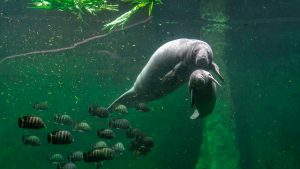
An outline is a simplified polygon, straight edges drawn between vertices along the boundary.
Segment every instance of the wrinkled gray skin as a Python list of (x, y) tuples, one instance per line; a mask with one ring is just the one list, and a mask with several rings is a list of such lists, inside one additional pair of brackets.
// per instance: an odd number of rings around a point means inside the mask
[(129, 108), (134, 106), (139, 103), (146, 103), (160, 98), (170, 93), (188, 81), (190, 74), (197, 69), (211, 70), (219, 76), (223, 81), (223, 78), (219, 72), (219, 68), (213, 61), (213, 55), (211, 47), (206, 43), (202, 41), (194, 39), (178, 39), (166, 43), (157, 49), (150, 59), (141, 72), (138, 76), (132, 88), (126, 92), (114, 101), (107, 109), (109, 111), (113, 111), (114, 107), (119, 104), (125, 105)]
[(200, 117), (204, 117), (212, 113), (214, 109), (216, 101), (216, 93), (217, 91), (216, 84), (220, 85), (213, 77), (210, 73), (204, 70), (195, 70), (191, 75), (189, 81), (189, 89), (192, 103), (191, 106), (196, 108), (193, 114), (190, 118), (195, 119)]

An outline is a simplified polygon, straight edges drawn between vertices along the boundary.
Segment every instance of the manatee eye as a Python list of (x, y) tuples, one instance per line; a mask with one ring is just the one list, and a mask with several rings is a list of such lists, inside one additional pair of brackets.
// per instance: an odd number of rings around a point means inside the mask
[(193, 55), (197, 55), (197, 53), (198, 53), (200, 49), (198, 47), (197, 49), (193, 49), (192, 53)]

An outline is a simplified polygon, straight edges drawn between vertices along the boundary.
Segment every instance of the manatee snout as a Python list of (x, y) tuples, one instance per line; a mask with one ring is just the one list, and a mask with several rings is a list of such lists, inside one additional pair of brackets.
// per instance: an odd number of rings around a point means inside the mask
[(212, 54), (209, 53), (208, 50), (201, 49), (196, 52), (195, 61), (196, 66), (202, 69), (205, 69), (209, 68), (210, 63), (211, 65), (212, 59)]
[(207, 68), (209, 64), (208, 58), (204, 56), (199, 56), (198, 58), (197, 56), (195, 63), (196, 61), (196, 66), (199, 67), (203, 68)]

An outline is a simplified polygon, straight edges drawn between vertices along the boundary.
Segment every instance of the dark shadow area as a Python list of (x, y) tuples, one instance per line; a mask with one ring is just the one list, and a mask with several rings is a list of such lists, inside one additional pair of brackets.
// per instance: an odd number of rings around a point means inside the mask
[(231, 80), (231, 89), (235, 111), (237, 135), (241, 155), (240, 164), (242, 169), (252, 169), (256, 168), (275, 169), (295, 169), (300, 167), (298, 162), (299, 152), (299, 143), (300, 133), (297, 128), (300, 117), (298, 113), (300, 109), (299, 102), (300, 52), (299, 42), (300, 18), (300, 3), (296, 1), (231, 1), (227, 9), (230, 17), (231, 28), (228, 32), (230, 44), (226, 50), (228, 74)]

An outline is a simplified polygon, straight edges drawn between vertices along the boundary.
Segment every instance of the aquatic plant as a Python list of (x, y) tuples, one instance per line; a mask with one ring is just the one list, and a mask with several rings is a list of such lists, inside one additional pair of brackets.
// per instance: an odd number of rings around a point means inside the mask
[[(109, 29), (111, 30), (117, 27), (121, 26), (123, 28), (124, 26), (132, 15), (136, 13), (139, 9), (146, 7), (148, 4), (149, 6), (148, 14), (149, 16), (151, 15), (154, 3), (157, 4), (162, 4), (162, 1), (160, 0), (127, 0), (136, 6), (133, 7), (133, 8), (119, 17), (117, 18), (113, 21), (109, 23), (104, 25), (104, 29)], [(124, 1), (126, 0), (122, 0)]]
[[(76, 15), (78, 18), (83, 20), (83, 14), (90, 14), (95, 15), (99, 12), (104, 11), (118, 11), (119, 4), (112, 4), (110, 3), (106, 0), (32, 0), (32, 8), (36, 9), (49, 10), (53, 10), (70, 12)], [(109, 23), (108, 23), (104, 25), (104, 29), (109, 29), (110, 31), (118, 27), (122, 27), (123, 28), (124, 26), (131, 17), (140, 9), (145, 7), (149, 5), (148, 15), (150, 16), (153, 8), (154, 4), (162, 4), (162, 0), (121, 0), (121, 2), (130, 3), (134, 6), (133, 8), (123, 14), (119, 17)]]
[(87, 13), (93, 14), (94, 15), (98, 12), (106, 10), (113, 11), (118, 11), (118, 5), (116, 4), (108, 4), (107, 0), (32, 0), (32, 2), (33, 8), (38, 9), (50, 10), (65, 11), (73, 13), (81, 19), (82, 19), (82, 14)]

